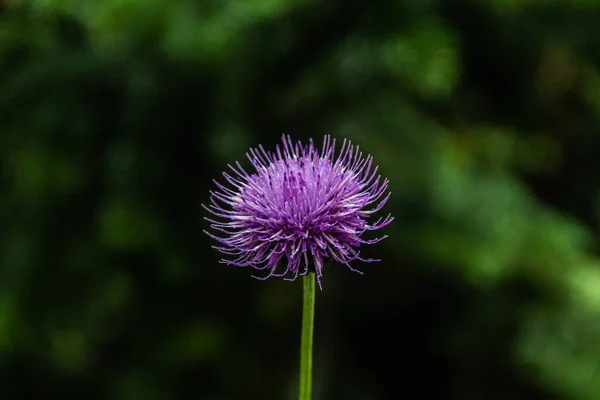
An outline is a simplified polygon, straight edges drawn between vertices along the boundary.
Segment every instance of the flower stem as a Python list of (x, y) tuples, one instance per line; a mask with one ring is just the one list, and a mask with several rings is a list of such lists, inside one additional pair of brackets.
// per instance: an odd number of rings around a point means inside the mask
[(315, 274), (311, 272), (307, 274), (303, 277), (303, 303), (302, 326), (301, 340), (300, 361), (299, 392), (298, 400), (310, 400), (312, 392), (312, 355), (314, 323), (315, 287)]

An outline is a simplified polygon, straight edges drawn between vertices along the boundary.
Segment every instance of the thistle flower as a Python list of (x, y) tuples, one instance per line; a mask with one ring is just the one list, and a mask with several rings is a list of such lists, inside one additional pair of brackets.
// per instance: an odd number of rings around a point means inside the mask
[(381, 260), (360, 258), (359, 245), (376, 243), (388, 236), (367, 240), (361, 237), (366, 232), (383, 228), (393, 220), (391, 214), (370, 224), (366, 220), (383, 207), (390, 194), (384, 196), (388, 185), (387, 178), (382, 181), (370, 155), (365, 157), (350, 141), (344, 140), (339, 155), (335, 155), (335, 139), (325, 136), (321, 152), (310, 139), (307, 147), (298, 141), (294, 146), (289, 136), (282, 135), (283, 146), (276, 145), (276, 152), (265, 151), (261, 144), (257, 149), (251, 149), (247, 155), (256, 172), (250, 174), (237, 162), (227, 166), (234, 174), (222, 173), (230, 188), (214, 180), (218, 190), (210, 192), (211, 205), (203, 207), (222, 221), (206, 218), (211, 224), (211, 228), (224, 234), (220, 236), (203, 231), (222, 245), (213, 247), (231, 258), (220, 260), (224, 264), (270, 271), (264, 276), (253, 276), (262, 280), (275, 276), (294, 281), (300, 275), (305, 275), (314, 267), (320, 287), (324, 261), (329, 258), (348, 267), (352, 271), (363, 274), (349, 265), (354, 260), (369, 262)]

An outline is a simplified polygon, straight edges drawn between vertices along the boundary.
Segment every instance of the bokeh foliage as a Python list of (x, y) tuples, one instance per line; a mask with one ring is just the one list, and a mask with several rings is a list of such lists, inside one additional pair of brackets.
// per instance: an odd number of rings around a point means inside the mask
[(223, 267), (204, 234), (203, 209), (211, 183), (227, 163), (244, 159), (244, 150), (259, 143), (272, 148), (283, 132), (302, 140), (327, 134), (350, 138), (375, 157), (394, 192), (386, 209), (397, 217), (386, 241), (363, 251), (384, 261), (361, 266), (363, 277), (333, 265), (324, 273), (324, 290), (317, 298), (315, 399), (389, 399), (400, 398), (597, 400), (600, 395), (600, 265), (598, 239), (600, 192), (600, 3), (590, 0), (408, 0), (404, 1), (226, 0), (48, 0), (3, 2), (0, 20), (0, 218), (0, 399), (48, 398), (77, 399), (293, 399), (298, 350), (300, 287), (285, 281), (252, 281), (248, 271)]

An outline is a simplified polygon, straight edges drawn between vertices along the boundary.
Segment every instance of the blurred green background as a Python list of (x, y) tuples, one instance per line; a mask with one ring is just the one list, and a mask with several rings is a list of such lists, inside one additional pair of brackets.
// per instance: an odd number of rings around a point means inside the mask
[(600, 2), (591, 0), (415, 0), (409, 1), (293, 0), (3, 0), (0, 25), (0, 399), (208, 399), (294, 399), (299, 346), (301, 282), (252, 280), (249, 270), (224, 267), (204, 230), (202, 203), (226, 164), (238, 160), (248, 165), (244, 152), (251, 146), (274, 147), (284, 132), (296, 139), (349, 138), (373, 156), (391, 182), (392, 198), (381, 213), (391, 212), (397, 220), (385, 230), (390, 238), (363, 251), (382, 263), (353, 265), (365, 272), (363, 277), (337, 265), (327, 268), (317, 300), (314, 399), (541, 399), (596, 400), (600, 398), (600, 34)]

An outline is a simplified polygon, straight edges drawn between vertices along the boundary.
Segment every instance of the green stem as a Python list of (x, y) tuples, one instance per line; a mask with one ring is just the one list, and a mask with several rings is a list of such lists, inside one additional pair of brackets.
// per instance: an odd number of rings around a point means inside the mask
[(303, 277), (303, 303), (302, 326), (301, 340), (300, 363), (299, 390), (299, 400), (310, 400), (312, 391), (312, 351), (314, 324), (315, 286), (315, 273), (309, 273)]

